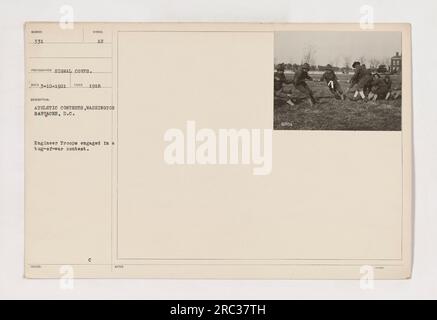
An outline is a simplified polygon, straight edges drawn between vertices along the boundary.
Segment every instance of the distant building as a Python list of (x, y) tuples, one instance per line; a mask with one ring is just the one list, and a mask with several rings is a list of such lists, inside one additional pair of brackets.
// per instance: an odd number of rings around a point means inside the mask
[(391, 62), (390, 71), (393, 73), (398, 73), (402, 71), (402, 56), (401, 56), (398, 51), (395, 56), (391, 58)]

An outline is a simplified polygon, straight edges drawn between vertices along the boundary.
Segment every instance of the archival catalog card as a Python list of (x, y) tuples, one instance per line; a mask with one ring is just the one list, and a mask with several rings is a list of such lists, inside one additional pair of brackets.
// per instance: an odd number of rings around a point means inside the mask
[(411, 32), (408, 24), (377, 24), (367, 31), (356, 24), (160, 23), (76, 23), (72, 25), (31, 22), (25, 24), (25, 187), (25, 275), (29, 278), (52, 278), (70, 276), (78, 278), (193, 278), (224, 279), (359, 279), (366, 276), (381, 279), (407, 279), (412, 274), (412, 135)]

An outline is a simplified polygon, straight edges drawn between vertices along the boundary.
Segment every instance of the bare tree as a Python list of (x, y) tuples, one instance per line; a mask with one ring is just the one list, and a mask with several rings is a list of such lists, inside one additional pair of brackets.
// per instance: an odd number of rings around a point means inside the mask
[(379, 64), (380, 66), (380, 61), (376, 58), (371, 58), (369, 61), (371, 69), (372, 68), (378, 68)]
[(302, 63), (307, 63), (311, 65), (315, 65), (315, 57), (317, 52), (315, 48), (313, 46), (309, 46), (305, 48), (304, 51), (302, 59)]
[(349, 69), (351, 66), (351, 57), (349, 56), (344, 56), (343, 59), (344, 68)]
[(341, 57), (337, 56), (335, 57), (333, 62), (334, 62), (333, 66), (338, 67), (339, 66), (339, 62), (340, 58)]
[(382, 59), (382, 63), (388, 67), (391, 65), (391, 58), (389, 57), (385, 57)]
[(358, 61), (362, 64), (366, 64), (366, 58), (363, 56), (361, 56)]

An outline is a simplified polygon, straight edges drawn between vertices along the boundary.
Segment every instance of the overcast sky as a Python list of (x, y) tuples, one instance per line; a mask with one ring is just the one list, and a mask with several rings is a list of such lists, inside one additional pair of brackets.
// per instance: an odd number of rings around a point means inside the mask
[(344, 65), (344, 57), (350, 57), (352, 63), (364, 55), (368, 64), (370, 59), (374, 58), (381, 60), (394, 56), (397, 52), (401, 52), (401, 32), (371, 32), (367, 31), (359, 32), (295, 32), (275, 32), (275, 63), (285, 62), (286, 63), (301, 63), (304, 53), (308, 47), (312, 47), (315, 52), (315, 56), (314, 60), (317, 65), (336, 64), (342, 68)]

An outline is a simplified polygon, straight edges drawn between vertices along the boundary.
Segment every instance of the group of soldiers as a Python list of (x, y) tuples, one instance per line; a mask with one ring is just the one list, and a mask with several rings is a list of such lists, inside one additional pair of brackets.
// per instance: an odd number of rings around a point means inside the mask
[[(391, 98), (396, 99), (400, 97), (400, 91), (392, 91), (392, 81), (389, 75), (382, 76), (377, 73), (373, 74), (371, 70), (366, 68), (366, 65), (359, 62), (354, 62), (352, 66), (355, 71), (349, 82), (349, 86), (344, 93), (334, 69), (331, 65), (327, 65), (326, 69), (318, 82), (326, 82), (330, 91), (336, 99), (343, 100), (347, 98), (346, 94), (355, 88), (355, 90), (352, 101), (357, 101), (361, 100), (366, 101), (388, 100)], [(291, 106), (295, 105), (291, 98), (291, 93), (284, 88), (287, 85), (293, 84), (295, 88), (305, 96), (312, 107), (318, 102), (313, 92), (305, 81), (314, 81), (309, 74), (310, 67), (308, 63), (304, 63), (295, 73), (292, 80), (288, 80), (285, 75), (285, 64), (280, 64), (276, 67), (276, 71), (274, 77), (274, 84), (275, 98), (286, 103)]]

